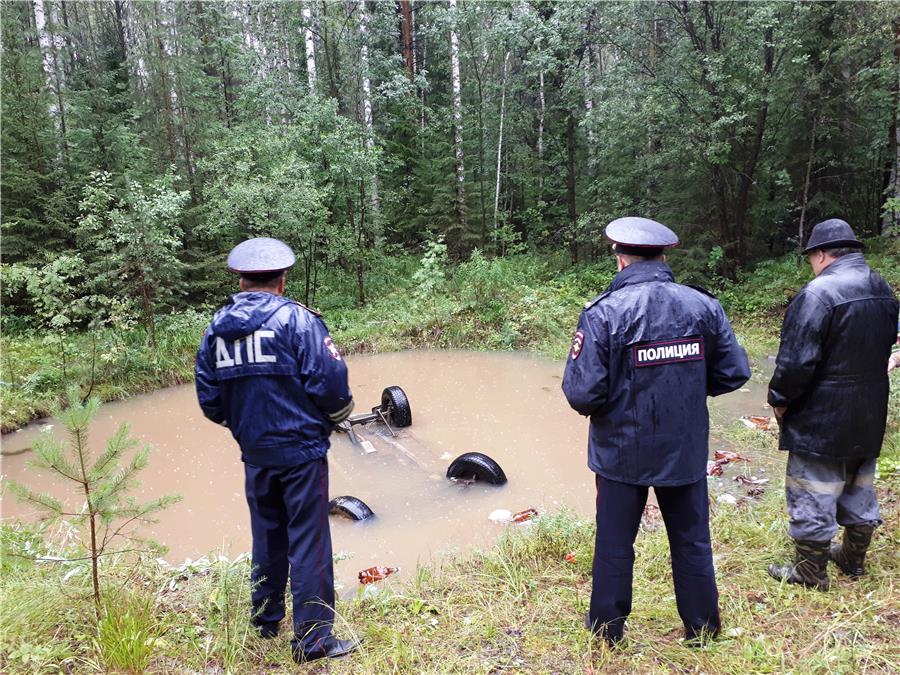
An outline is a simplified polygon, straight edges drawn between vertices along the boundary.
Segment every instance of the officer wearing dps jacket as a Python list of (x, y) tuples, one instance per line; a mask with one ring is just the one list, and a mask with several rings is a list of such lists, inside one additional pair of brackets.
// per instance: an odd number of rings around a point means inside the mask
[(296, 262), (288, 245), (275, 239), (255, 238), (237, 245), (228, 256), (228, 270), (240, 274), (240, 292), (215, 314), (203, 336), (196, 361), (196, 390), (204, 416), (229, 428), (240, 447), (245, 469), (245, 489), (251, 517), (253, 570), (252, 621), (263, 637), (274, 637), (285, 614), (284, 595), (289, 576), (293, 603), (294, 637), (291, 648), (297, 662), (344, 655), (359, 646), (354, 641), (337, 639), (333, 634), (334, 600), (332, 549), (328, 519), (328, 468), (326, 455), (333, 426), (348, 417), (353, 407), (346, 366), (318, 313), (284, 297), (285, 272)]
[[(785, 314), (775, 372), (769, 385), (768, 401), (781, 419), (780, 448), (789, 452), (786, 473), (786, 497), (790, 519), (789, 534), (796, 544), (795, 563), (769, 566), (769, 573), (777, 579), (826, 590), (830, 584), (827, 569), (829, 557), (846, 575), (862, 576), (865, 556), (875, 529), (881, 522), (873, 481), (885, 430), (890, 382), (885, 368), (896, 334), (899, 304), (888, 283), (868, 267), (861, 252), (863, 246), (847, 222), (832, 218), (814, 226), (804, 251), (816, 276), (792, 300)], [(844, 526), (843, 545), (830, 545), (839, 525)]]
[(665, 260), (664, 249), (679, 243), (672, 230), (650, 219), (629, 217), (614, 220), (606, 228), (606, 236), (613, 241), (619, 271), (608, 290), (587, 304), (581, 316), (564, 373), (562, 388), (572, 408), (590, 418), (588, 465), (596, 475), (596, 536), (588, 627), (612, 644), (621, 640), (632, 597), (633, 545), (651, 485), (654, 489), (670, 542), (676, 602), (688, 639), (695, 643), (702, 635), (715, 636), (721, 629), (709, 531), (706, 470), (709, 426), (706, 398), (737, 390), (750, 376), (749, 364), (719, 303), (705, 291), (677, 284)]

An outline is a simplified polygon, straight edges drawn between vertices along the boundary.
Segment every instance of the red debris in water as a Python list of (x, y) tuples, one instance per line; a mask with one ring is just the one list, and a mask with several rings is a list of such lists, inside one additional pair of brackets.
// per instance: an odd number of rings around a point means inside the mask
[(575, 563), (576, 561), (576, 553), (575, 551), (571, 551), (565, 555), (565, 561), (571, 563)]
[(362, 584), (370, 584), (381, 580), (399, 571), (399, 568), (380, 566), (373, 566), (358, 573), (359, 582)]
[(533, 519), (539, 515), (537, 510), (533, 508), (529, 508), (514, 514), (512, 517), (512, 521), (517, 523), (521, 523)]

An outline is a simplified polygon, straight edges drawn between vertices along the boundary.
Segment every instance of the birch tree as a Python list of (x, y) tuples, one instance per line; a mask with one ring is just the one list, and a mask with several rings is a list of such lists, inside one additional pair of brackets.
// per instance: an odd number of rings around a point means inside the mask
[[(360, 57), (362, 100), (362, 115), (366, 136), (365, 142), (367, 151), (371, 154), (374, 150), (374, 136), (369, 69), (368, 46), (368, 15), (365, 4), (365, 0), (358, 0), (360, 43)], [(370, 195), (373, 214), (377, 215), (380, 209), (378, 193), (377, 173), (373, 173), (370, 182)]]
[(457, 28), (457, 0), (449, 0), (451, 21), (450, 39), (451, 51), (451, 74), (453, 105), (454, 151), (456, 163), (456, 206), (457, 216), (462, 226), (465, 222), (465, 198), (464, 189), (465, 173), (462, 128), (462, 107), (459, 44)]
[(510, 52), (507, 51), (504, 59), (503, 76), (501, 88), (501, 100), (499, 124), (498, 141), (496, 167), (496, 179), (493, 221), (494, 229), (494, 237), (496, 241), (498, 222), (501, 169), (501, 162), (503, 143), (504, 122), (506, 106), (506, 98), (507, 82), (509, 66)]
[(316, 93), (317, 77), (315, 53), (315, 45), (310, 4), (307, 2), (302, 8), (303, 26), (307, 71), (308, 84), (310, 93)]

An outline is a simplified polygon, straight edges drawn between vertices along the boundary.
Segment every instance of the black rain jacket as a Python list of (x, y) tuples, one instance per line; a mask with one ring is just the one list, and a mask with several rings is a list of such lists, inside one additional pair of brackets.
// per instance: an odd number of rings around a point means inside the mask
[(870, 269), (860, 252), (838, 258), (802, 289), (791, 302), (785, 314), (775, 372), (769, 384), (768, 403), (773, 406), (787, 406), (787, 411), (782, 421), (779, 447), (784, 450), (829, 460), (877, 457), (880, 453), (886, 423), (889, 382), (886, 369), (891, 347), (895, 340), (898, 315), (898, 300), (882, 277)]
[(747, 355), (738, 344), (720, 303), (704, 291), (675, 283), (673, 275), (666, 263), (648, 261), (631, 264), (616, 276), (609, 290), (587, 304), (581, 316), (564, 373), (562, 388), (572, 408), (590, 418), (588, 464), (593, 472), (612, 480), (637, 485), (678, 486), (706, 479), (709, 424), (706, 398), (736, 390), (751, 377)]

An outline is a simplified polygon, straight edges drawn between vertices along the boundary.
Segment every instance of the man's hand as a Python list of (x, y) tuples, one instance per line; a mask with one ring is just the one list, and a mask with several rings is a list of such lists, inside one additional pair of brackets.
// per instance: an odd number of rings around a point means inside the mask
[(897, 368), (900, 368), (900, 351), (892, 353), (889, 358), (887, 368), (888, 373)]
[(787, 406), (777, 406), (773, 408), (775, 416), (779, 420), (783, 418), (785, 413), (787, 409)]

